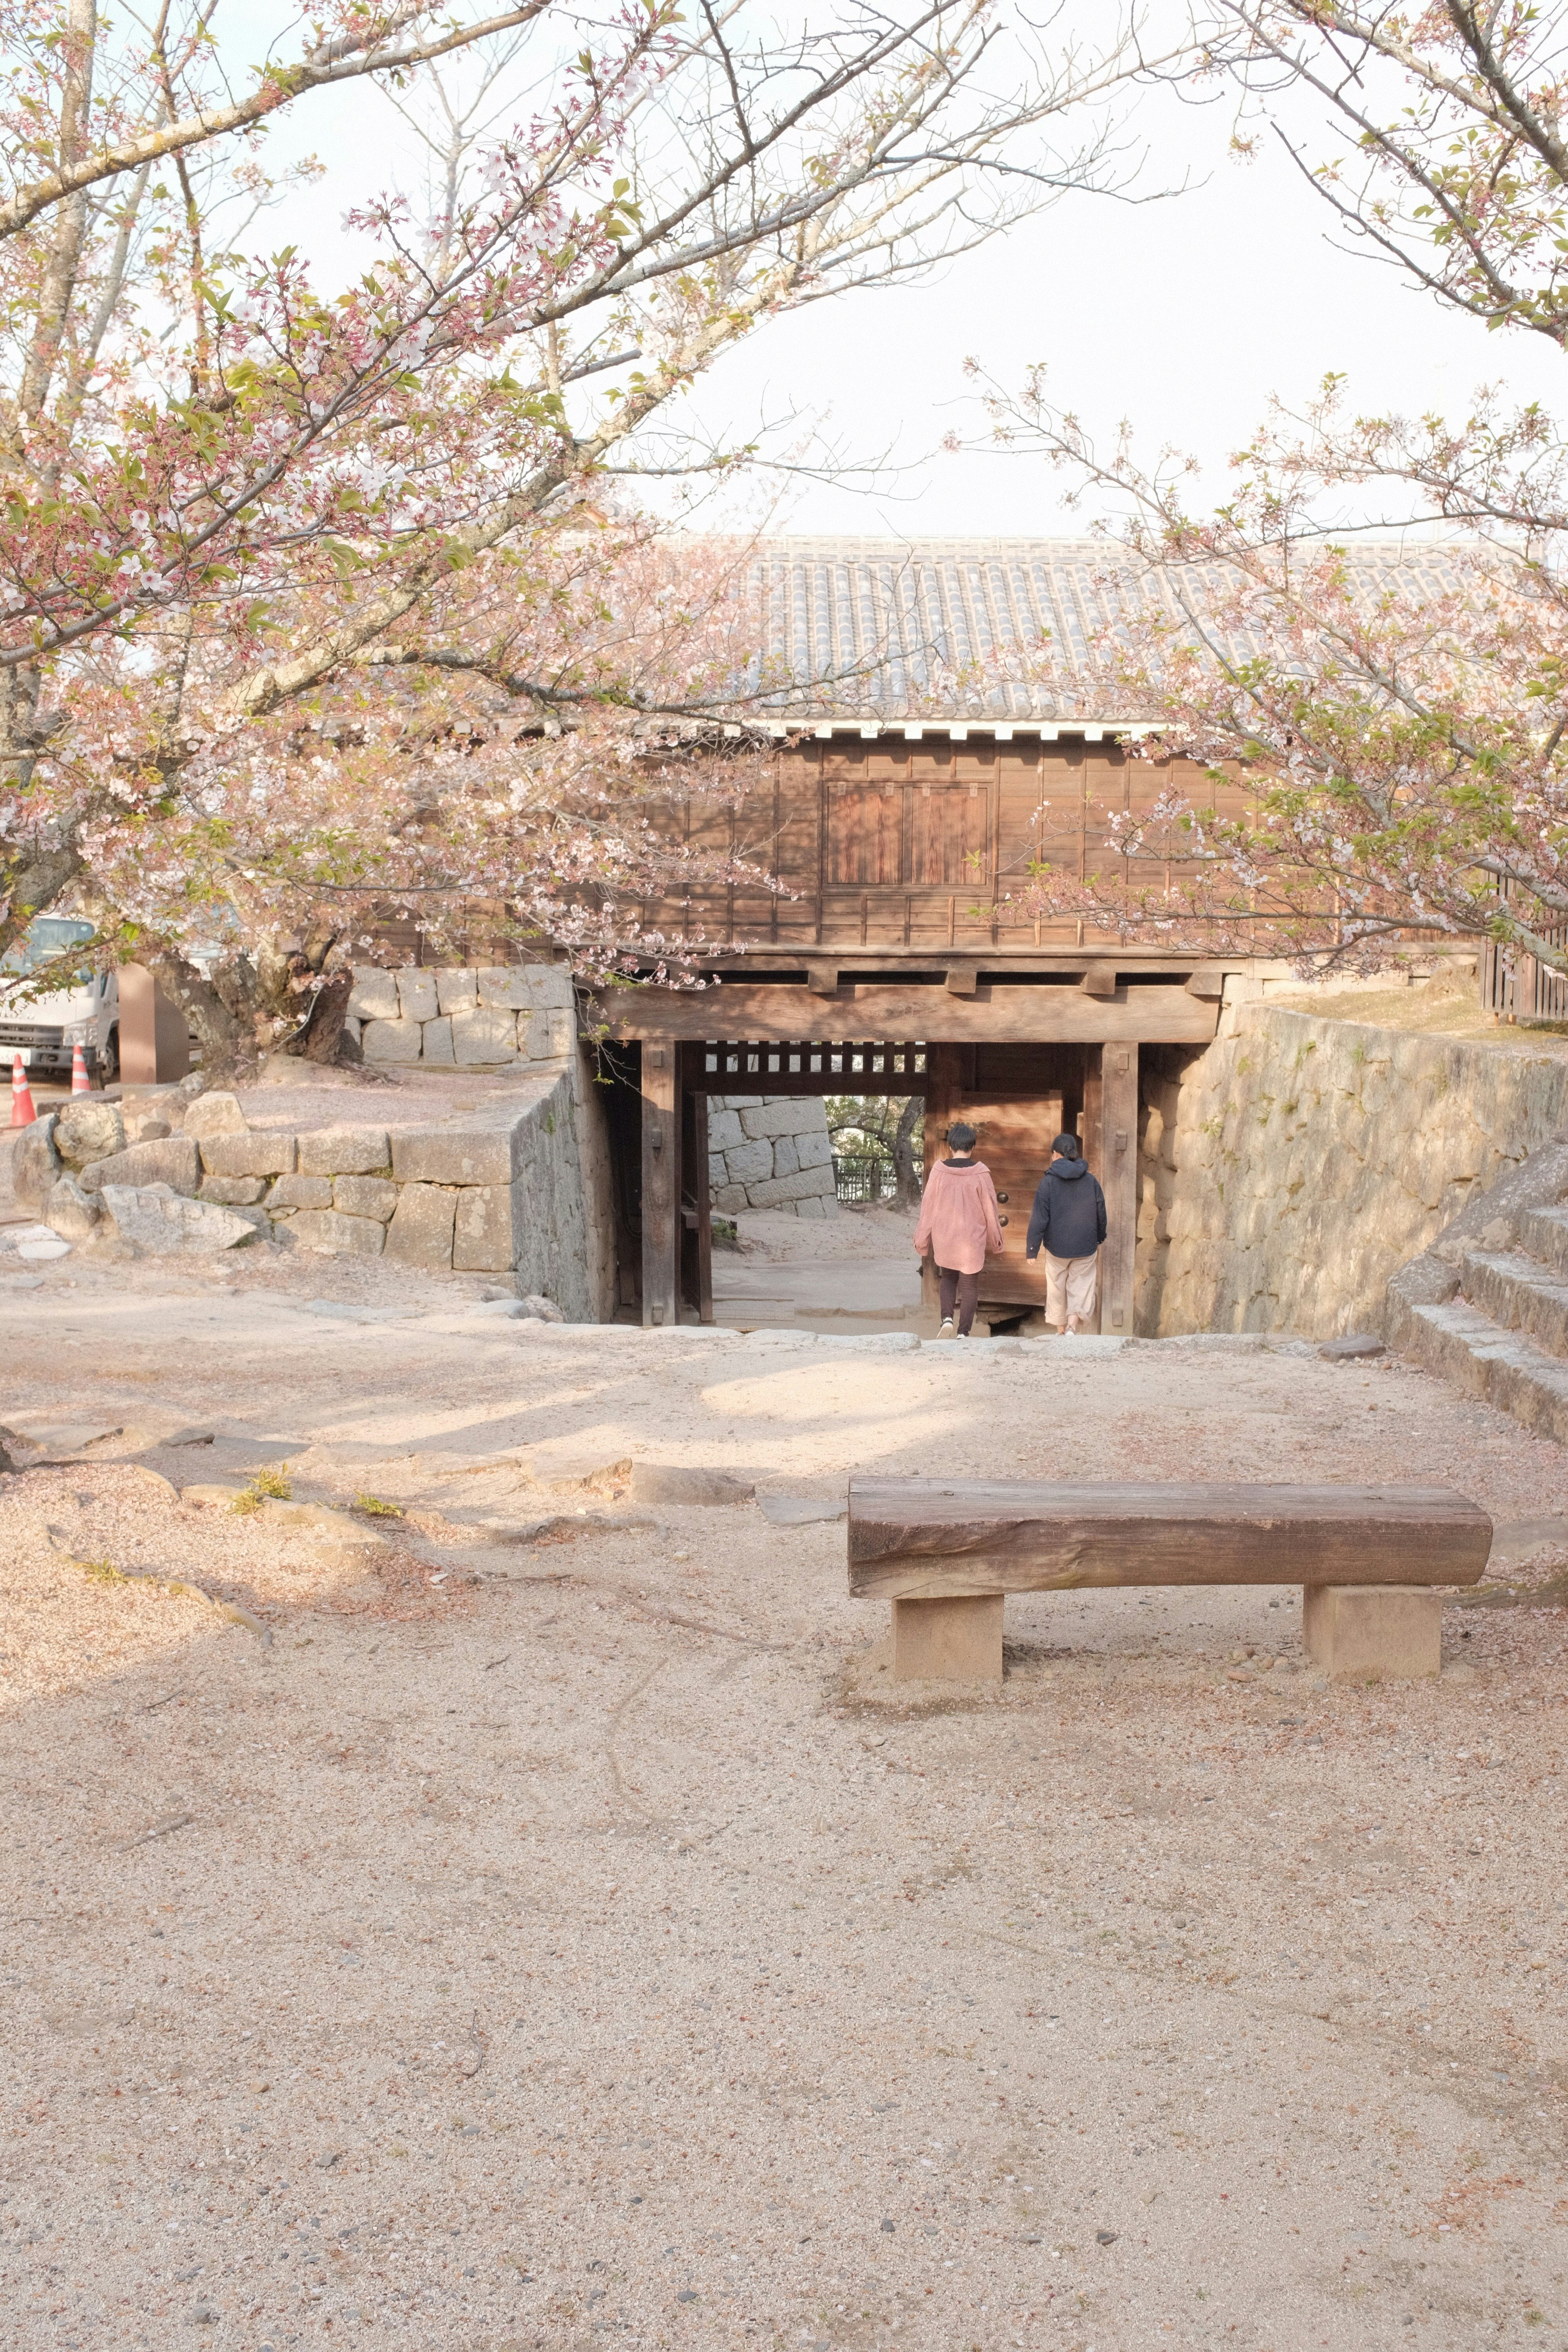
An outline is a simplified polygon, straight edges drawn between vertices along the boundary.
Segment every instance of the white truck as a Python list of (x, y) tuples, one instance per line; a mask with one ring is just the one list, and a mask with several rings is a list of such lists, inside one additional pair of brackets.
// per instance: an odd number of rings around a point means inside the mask
[(94, 936), (90, 922), (45, 915), (35, 919), (24, 938), (0, 959), (0, 1081), (8, 1075), (16, 1051), (32, 1075), (70, 1076), (74, 1046), (80, 1044), (89, 1073), (101, 1083), (112, 1083), (119, 1074), (119, 986), (116, 973), (96, 973), (85, 965), (74, 970), (65, 963), (47, 994), (30, 994), (28, 984), (33, 976), (68, 954), (72, 947)]

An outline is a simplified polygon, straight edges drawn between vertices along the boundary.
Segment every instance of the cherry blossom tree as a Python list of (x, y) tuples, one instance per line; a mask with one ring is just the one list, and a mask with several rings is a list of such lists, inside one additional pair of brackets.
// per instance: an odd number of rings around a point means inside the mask
[[(141, 956), (185, 1003), (216, 1066), (270, 1034), (320, 945), (400, 918), (453, 935), (477, 908), (602, 971), (694, 945), (642, 938), (636, 910), (692, 860), (648, 821), (659, 793), (742, 790), (745, 764), (710, 724), (737, 725), (764, 685), (736, 562), (658, 544), (637, 475), (726, 479), (748, 453), (697, 446), (680, 426), (681, 396), (721, 353), (786, 308), (903, 277), (960, 253), (1066, 187), (1112, 186), (1123, 172), (1107, 108), (1146, 61), (1131, 22), (1089, 47), (1040, 44), (990, 0), (884, 13), (844, 0), (831, 18), (792, 32), (758, 15), (636, 0), (568, 16), (551, 0), (450, 17), (412, 0), (326, 0), (299, 49), (245, 70), (196, 0), (111, 26), (92, 0), (6, 0), (0, 243), (0, 943), (67, 896), (98, 921), (101, 953)], [(354, 264), (331, 284), (297, 241), (268, 251), (261, 231), (320, 167), (268, 168), (267, 131), (355, 83), (368, 131), (383, 89), (430, 142), (427, 193), (353, 189), (345, 223)]]
[[(1568, 971), (1568, 454), (1550, 416), (1483, 391), (1463, 418), (1356, 416), (1336, 378), (1299, 415), (1280, 406), (1233, 463), (1231, 492), (1213, 514), (1189, 512), (1194, 467), (1172, 452), (1143, 461), (1128, 427), (1102, 449), (1079, 418), (1054, 407), (1039, 371), (1015, 398), (991, 393), (992, 427), (1005, 446), (1045, 456), (1115, 519), (1107, 533), (1104, 625), (1089, 673), (1042, 657), (1065, 697), (1088, 693), (1152, 729), (1135, 747), (1164, 777), (1147, 817), (1107, 816), (1098, 869), (1081, 880), (1040, 867), (1031, 886), (1034, 911), (1079, 914), (1113, 933), (1198, 950), (1289, 951), (1312, 969), (1376, 968), (1416, 945), (1488, 939)], [(1409, 16), (1325, 0), (1223, 0), (1207, 28), (1209, 60), (1233, 72), (1266, 116), (1286, 90), (1317, 99), (1352, 142), (1349, 157), (1302, 168), (1352, 244), (1492, 328), (1540, 333), (1561, 348), (1568, 330), (1568, 150), (1561, 137), (1563, 49), (1555, 16), (1523, 5), (1436, 5)]]

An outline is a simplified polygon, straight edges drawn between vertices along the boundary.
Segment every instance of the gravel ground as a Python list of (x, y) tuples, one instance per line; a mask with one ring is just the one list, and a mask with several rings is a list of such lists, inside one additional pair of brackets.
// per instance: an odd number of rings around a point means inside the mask
[[(994, 1693), (889, 1685), (879, 1610), (847, 1600), (841, 1525), (773, 1526), (756, 1508), (638, 1510), (618, 1464), (642, 1459), (743, 1470), (768, 1490), (834, 1498), (850, 1469), (1455, 1481), (1513, 1528), (1568, 1514), (1563, 1453), (1411, 1370), (1167, 1342), (1075, 1360), (1059, 1342), (998, 1355), (487, 1322), (436, 1284), (401, 1276), (390, 1321), (320, 1312), (374, 1304), (354, 1268), (255, 1263), (231, 1280), (56, 1265), (34, 1288), (0, 1281), (5, 1419), (57, 1456), (0, 1483), (0, 1764), (6, 1790), (0, 2286), (7, 2344), (33, 2347), (331, 2346), (352, 2335), (416, 2352), (636, 2346), (1260, 2351), (1568, 2340), (1568, 1905), (1563, 1878), (1562, 1550), (1510, 1539), (1542, 1605), (1450, 1610), (1442, 1682), (1361, 1691), (1323, 1686), (1300, 1658), (1298, 1596), (1256, 1590), (1047, 1596), (1009, 1601), (1007, 1680)], [(177, 1494), (262, 1475), (342, 1513), (364, 1496), (404, 1511), (322, 1528)]]

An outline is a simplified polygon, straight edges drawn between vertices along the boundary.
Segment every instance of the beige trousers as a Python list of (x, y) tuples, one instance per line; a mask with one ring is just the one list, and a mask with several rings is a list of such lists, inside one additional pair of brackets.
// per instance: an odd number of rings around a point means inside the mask
[(1058, 1328), (1064, 1328), (1069, 1318), (1082, 1324), (1092, 1317), (1096, 1302), (1098, 1256), (1069, 1258), (1055, 1256), (1048, 1250), (1044, 1253), (1047, 1276), (1046, 1320)]

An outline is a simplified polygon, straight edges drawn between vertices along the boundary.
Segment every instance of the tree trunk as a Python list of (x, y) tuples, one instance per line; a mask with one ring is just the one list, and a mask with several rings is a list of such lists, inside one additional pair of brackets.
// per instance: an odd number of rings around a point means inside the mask
[(203, 1081), (208, 1085), (241, 1081), (254, 1075), (258, 1059), (254, 1020), (243, 971), (228, 974), (229, 986), (222, 990), (197, 968), (172, 952), (146, 959), (159, 983), (184, 1012), (200, 1046)]
[(313, 999), (309, 1019), (300, 1039), (291, 1041), (289, 1050), (317, 1065), (331, 1065), (340, 1060), (347, 1007), (355, 979), (352, 970), (345, 967), (330, 973)]
[(905, 1103), (901, 1110), (892, 1146), (895, 1174), (895, 1197), (897, 1205), (902, 1209), (919, 1208), (922, 1190), (921, 1174), (916, 1163), (912, 1138), (924, 1107), (922, 1096), (911, 1096)]

